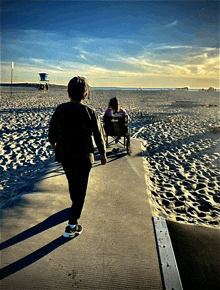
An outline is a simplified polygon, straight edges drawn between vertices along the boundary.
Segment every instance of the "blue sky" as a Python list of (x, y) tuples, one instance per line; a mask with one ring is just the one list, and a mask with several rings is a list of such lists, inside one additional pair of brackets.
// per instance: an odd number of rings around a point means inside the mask
[(11, 76), (10, 64), (13, 60), (15, 64), (13, 75), (14, 82), (39, 82), (38, 72), (47, 72), (51, 83), (66, 84), (74, 75), (81, 75), (87, 77), (92, 86), (145, 87), (173, 87), (188, 86), (192, 88), (197, 88), (213, 86), (219, 88), (219, 1), (96, 1), (8, 1), (2, 0), (1, 5), (1, 82), (10, 82)]

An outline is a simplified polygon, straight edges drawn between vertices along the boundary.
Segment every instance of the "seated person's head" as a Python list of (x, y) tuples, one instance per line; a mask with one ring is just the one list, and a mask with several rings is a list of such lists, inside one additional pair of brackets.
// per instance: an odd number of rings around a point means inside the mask
[(89, 94), (90, 88), (89, 84), (86, 78), (78, 76), (73, 78), (69, 81), (68, 88), (68, 93), (71, 100), (78, 102), (85, 99), (85, 97)]
[(108, 107), (114, 111), (115, 112), (119, 112), (120, 108), (118, 99), (115, 97), (111, 99), (110, 99)]

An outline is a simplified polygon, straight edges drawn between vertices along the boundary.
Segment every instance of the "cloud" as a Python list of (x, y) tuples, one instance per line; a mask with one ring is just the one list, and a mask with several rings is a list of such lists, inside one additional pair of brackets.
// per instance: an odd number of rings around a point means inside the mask
[(189, 46), (179, 45), (171, 46), (165, 45), (161, 47), (157, 47), (153, 50), (163, 50), (176, 49), (180, 49), (195, 48), (193, 46)]
[[(144, 73), (147, 75), (151, 74), (159, 76), (181, 77), (184, 76), (198, 78), (205, 78), (209, 79), (211, 78), (218, 79), (219, 75), (218, 71), (219, 65), (219, 49), (213, 49), (201, 47), (184, 46), (181, 45), (177, 46), (166, 46), (154, 48), (155, 54), (152, 53), (148, 55), (144, 54), (134, 57), (129, 57), (117, 55), (110, 61), (116, 62), (119, 69), (123, 67), (125, 63), (131, 65), (130, 71), (134, 71), (131, 67), (138, 69), (140, 73)], [(167, 49), (164, 54), (157, 55), (157, 50), (162, 48)]]
[[(91, 53), (87, 51), (86, 52), (83, 48), (76, 46), (71, 47), (76, 50), (80, 51), (80, 53), (91, 55)], [(93, 54), (94, 56), (94, 53)]]
[(172, 27), (177, 25), (178, 21), (176, 20), (171, 23), (165, 26), (167, 28)]
[(135, 67), (141, 67), (142, 69), (152, 67), (158, 68), (162, 68), (164, 66), (158, 64), (154, 62), (156, 61), (151, 61), (150, 59), (146, 59), (145, 56), (141, 56), (136, 58), (134, 57), (124, 57), (118, 56), (117, 59), (117, 61), (121, 61), (123, 63), (127, 63), (133, 65)]
[(33, 58), (27, 59), (22, 58), (24, 59), (20, 58), (20, 60), (27, 60), (25, 61), (30, 60), (30, 61), (38, 64), (42, 64), (46, 62), (42, 59), (37, 59)]

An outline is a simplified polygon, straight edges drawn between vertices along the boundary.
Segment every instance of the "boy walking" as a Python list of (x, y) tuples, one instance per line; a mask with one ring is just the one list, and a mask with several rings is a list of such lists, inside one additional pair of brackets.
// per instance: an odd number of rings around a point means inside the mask
[(72, 201), (72, 205), (70, 210), (69, 223), (65, 230), (64, 237), (70, 238), (77, 234), (81, 234), (83, 230), (81, 225), (77, 224), (81, 214), (86, 194), (87, 186), (89, 178), (89, 174), (94, 160), (94, 148), (92, 140), (92, 134), (100, 154), (101, 164), (106, 165), (105, 143), (100, 122), (94, 110), (82, 104), (82, 101), (89, 95), (90, 87), (86, 78), (77, 76), (71, 79), (68, 85), (68, 93), (70, 98), (70, 102), (64, 103), (57, 107), (50, 121), (48, 138), (55, 151), (55, 160), (61, 163), (68, 181), (70, 197)]

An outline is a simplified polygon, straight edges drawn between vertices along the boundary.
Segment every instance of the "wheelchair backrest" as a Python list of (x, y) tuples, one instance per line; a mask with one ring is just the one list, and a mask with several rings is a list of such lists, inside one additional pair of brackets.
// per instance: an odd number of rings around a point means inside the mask
[(109, 127), (109, 129), (112, 131), (110, 128), (113, 127), (114, 129), (114, 135), (122, 136), (127, 133), (127, 129), (128, 125), (127, 116), (117, 117), (107, 116), (107, 114), (104, 118), (104, 124)]

